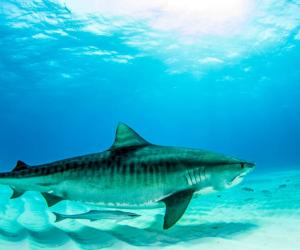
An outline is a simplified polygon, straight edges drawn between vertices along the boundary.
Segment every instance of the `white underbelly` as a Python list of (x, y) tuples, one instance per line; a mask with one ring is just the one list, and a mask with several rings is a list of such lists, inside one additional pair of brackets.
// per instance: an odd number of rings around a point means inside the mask
[(164, 187), (155, 186), (137, 187), (130, 186), (126, 187), (105, 187), (102, 185), (98, 185), (91, 183), (87, 183), (72, 181), (66, 181), (56, 186), (53, 191), (56, 195), (61, 196), (67, 199), (93, 203), (101, 205), (114, 206), (145, 206), (152, 205), (162, 199), (167, 195)]

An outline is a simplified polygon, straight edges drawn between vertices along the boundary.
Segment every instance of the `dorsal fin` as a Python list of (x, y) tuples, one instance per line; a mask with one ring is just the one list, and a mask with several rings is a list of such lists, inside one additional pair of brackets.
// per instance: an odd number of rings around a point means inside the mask
[(123, 147), (140, 146), (145, 146), (150, 144), (139, 135), (132, 129), (130, 127), (123, 123), (119, 123), (117, 127), (116, 132), (115, 140), (111, 148), (115, 149)]
[(12, 170), (13, 172), (23, 170), (28, 169), (29, 166), (25, 163), (22, 161), (18, 160), (16, 165), (14, 169)]

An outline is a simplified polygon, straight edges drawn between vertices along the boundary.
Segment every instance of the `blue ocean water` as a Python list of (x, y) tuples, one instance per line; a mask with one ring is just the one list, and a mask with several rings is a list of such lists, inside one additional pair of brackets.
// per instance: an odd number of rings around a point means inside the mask
[[(256, 163), (256, 169), (242, 187), (254, 186), (254, 193), (239, 188), (225, 192), (220, 202), (215, 194), (193, 202), (182, 222), (169, 233), (160, 231), (162, 214), (155, 220), (155, 211), (145, 211), (142, 218), (118, 224), (114, 222), (80, 223), (75, 220), (59, 226), (53, 224), (51, 214), (38, 194), (28, 193), (22, 198), (13, 201), (9, 199), (9, 187), (2, 188), (0, 235), (3, 249), (22, 247), (30, 249), (49, 248), (53, 249), (104, 248), (134, 248), (159, 246), (185, 248), (185, 243), (196, 248), (200, 245), (216, 249), (226, 245), (236, 249), (242, 246), (246, 249), (275, 249), (297, 249), (292, 243), (285, 248), (274, 238), (267, 237), (259, 230), (268, 228), (283, 238), (284, 232), (289, 232), (290, 242), (295, 242), (295, 238), (300, 228), (292, 228), (291, 223), (300, 221), (299, 175), (300, 160), (300, 2), (283, 0), (245, 1), (232, 0), (223, 2), (212, 0), (208, 3), (191, 0), (134, 1), (130, 0), (92, 1), (0, 0), (0, 160), (1, 172), (10, 171), (18, 159), (33, 165), (88, 153), (102, 151), (111, 146), (118, 122), (125, 122), (150, 142), (157, 144), (201, 148), (236, 156)], [(72, 211), (83, 209), (82, 205), (68, 203), (60, 208)], [(265, 248), (254, 247), (251, 243), (263, 239)], [(279, 231), (280, 223), (290, 226)], [(200, 215), (199, 223), (194, 223)]]

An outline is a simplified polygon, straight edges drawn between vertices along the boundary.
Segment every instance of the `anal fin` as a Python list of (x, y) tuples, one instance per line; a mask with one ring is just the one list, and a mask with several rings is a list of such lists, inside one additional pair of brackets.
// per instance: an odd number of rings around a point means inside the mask
[(188, 190), (180, 191), (175, 193), (170, 196), (167, 197), (162, 200), (165, 204), (166, 205), (166, 209), (164, 219), (164, 224), (162, 228), (167, 229), (171, 227), (181, 218), (185, 211), (193, 195), (194, 191), (195, 190), (189, 189)]
[(20, 190), (13, 188), (15, 187), (11, 187), (11, 188), (13, 192), (11, 197), (10, 198), (10, 199), (14, 199), (19, 197), (23, 195), (24, 193), (25, 192)]
[(61, 198), (63, 197), (57, 196), (56, 195), (49, 193), (43, 192), (41, 193), (45, 200), (48, 206), (49, 207), (53, 206), (59, 202), (65, 199)]

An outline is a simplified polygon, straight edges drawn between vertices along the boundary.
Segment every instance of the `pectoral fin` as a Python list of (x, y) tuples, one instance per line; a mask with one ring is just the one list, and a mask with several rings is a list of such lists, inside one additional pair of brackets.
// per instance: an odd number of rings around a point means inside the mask
[(59, 202), (65, 199), (63, 199), (63, 198), (50, 193), (42, 192), (44, 193), (41, 193), (44, 198), (45, 199), (48, 206), (49, 207), (53, 206)]
[(172, 194), (173, 195), (167, 197), (162, 200), (165, 204), (166, 205), (166, 209), (164, 219), (164, 224), (162, 228), (167, 229), (171, 227), (181, 218), (185, 211), (191, 199), (194, 192), (194, 190), (185, 190)]

